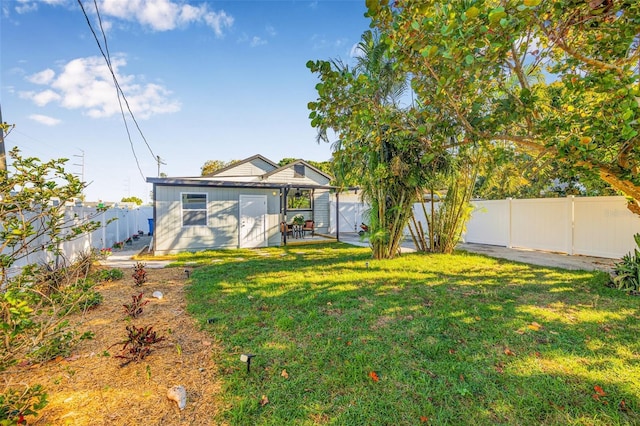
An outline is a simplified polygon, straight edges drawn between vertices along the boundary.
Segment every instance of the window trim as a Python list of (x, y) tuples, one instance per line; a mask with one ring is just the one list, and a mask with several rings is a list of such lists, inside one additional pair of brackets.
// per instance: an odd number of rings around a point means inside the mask
[[(204, 192), (180, 192), (181, 219), (181, 227), (184, 228), (200, 227), (204, 227), (208, 226), (208, 193)], [(204, 195), (204, 201), (205, 205), (204, 209), (200, 208), (196, 209), (185, 209), (184, 204), (184, 195)], [(204, 211), (205, 215), (205, 224), (185, 224), (185, 216), (184, 218), (185, 211), (193, 212), (194, 211)]]

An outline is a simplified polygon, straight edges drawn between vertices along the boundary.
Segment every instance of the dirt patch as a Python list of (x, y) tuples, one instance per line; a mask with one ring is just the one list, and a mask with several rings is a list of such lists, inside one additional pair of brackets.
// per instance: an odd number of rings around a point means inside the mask
[[(37, 418), (28, 417), (29, 424), (36, 425), (212, 425), (214, 417), (219, 409), (220, 382), (215, 376), (216, 368), (213, 356), (218, 349), (210, 336), (200, 330), (197, 324), (185, 311), (186, 306), (184, 290), (186, 275), (182, 268), (151, 269), (147, 271), (148, 281), (140, 287), (134, 287), (130, 269), (122, 269), (125, 275), (122, 280), (100, 284), (97, 289), (104, 297), (102, 304), (90, 311), (69, 318), (71, 324), (75, 324), (78, 332), (91, 331), (95, 334), (93, 339), (81, 342), (70, 357), (42, 364), (14, 367), (3, 374), (6, 383), (42, 384), (48, 393), (49, 404), (41, 410)], [(122, 360), (113, 357), (121, 352), (122, 345), (116, 344), (126, 339), (126, 327), (134, 323), (137, 327), (150, 326), (166, 339), (156, 345), (150, 355), (141, 361), (121, 367)], [(149, 301), (140, 317), (133, 320), (126, 318), (122, 304), (131, 303), (131, 296), (144, 292), (144, 299)], [(167, 390), (176, 385), (185, 386), (187, 393), (187, 404), (184, 410), (179, 410), (175, 402), (167, 399)], [(164, 296), (161, 300), (152, 297), (153, 291), (161, 291)]]

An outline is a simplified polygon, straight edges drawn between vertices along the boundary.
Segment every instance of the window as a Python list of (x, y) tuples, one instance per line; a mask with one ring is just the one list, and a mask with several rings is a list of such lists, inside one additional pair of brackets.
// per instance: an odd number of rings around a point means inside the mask
[(293, 165), (294, 173), (294, 178), (304, 178), (305, 176), (305, 168), (304, 164), (295, 164)]
[(287, 204), (287, 210), (312, 210), (312, 203), (311, 190), (305, 189), (292, 189), (288, 191)]
[(207, 226), (207, 195), (200, 193), (182, 193), (182, 226)]

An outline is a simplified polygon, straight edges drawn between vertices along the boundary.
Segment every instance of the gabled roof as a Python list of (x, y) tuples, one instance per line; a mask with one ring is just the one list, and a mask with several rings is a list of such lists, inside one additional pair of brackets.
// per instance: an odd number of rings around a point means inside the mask
[(333, 176), (329, 175), (301, 159), (300, 159), (281, 167), (275, 169), (262, 175), (262, 179), (265, 179), (272, 175), (280, 172), (285, 169), (290, 168), (297, 164), (302, 164), (306, 167), (308, 167), (317, 173), (325, 177), (330, 181), (333, 179)]
[(257, 159), (261, 160), (272, 166), (275, 169), (279, 168), (277, 164), (263, 156), (259, 154), (254, 155), (243, 160), (241, 160), (223, 168), (219, 169), (214, 172), (202, 177), (212, 177), (229, 170), (237, 167), (243, 164), (249, 163)]

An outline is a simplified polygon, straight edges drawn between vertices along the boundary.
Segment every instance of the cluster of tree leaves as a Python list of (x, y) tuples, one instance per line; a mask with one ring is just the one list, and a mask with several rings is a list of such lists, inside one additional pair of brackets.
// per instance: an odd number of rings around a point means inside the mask
[(218, 160), (207, 160), (201, 168), (201, 176), (207, 176), (212, 174), (219, 170), (227, 167), (239, 161), (240, 160), (232, 160), (228, 161)]
[(131, 196), (127, 197), (123, 197), (121, 200), (121, 202), (132, 202), (136, 204), (137, 205), (141, 205), (143, 204), (143, 200), (138, 197), (134, 196)]
[(547, 1), (535, 0), (477, 0), (448, 2), (396, 0), (392, 5), (385, 0), (367, 0), (368, 13), (372, 18), (372, 25), (380, 29), (398, 66), (410, 74), (415, 95), (425, 106), (423, 120), (433, 138), (439, 135), (430, 131), (442, 121), (452, 122), (463, 129), (465, 141), (471, 144), (507, 143), (521, 154), (527, 154), (543, 162), (553, 161), (566, 163), (585, 182), (597, 177), (635, 200), (634, 207), (640, 198), (639, 96), (640, 90), (638, 81), (640, 4), (636, 1), (594, 0), (590, 1), (572, 0)]

